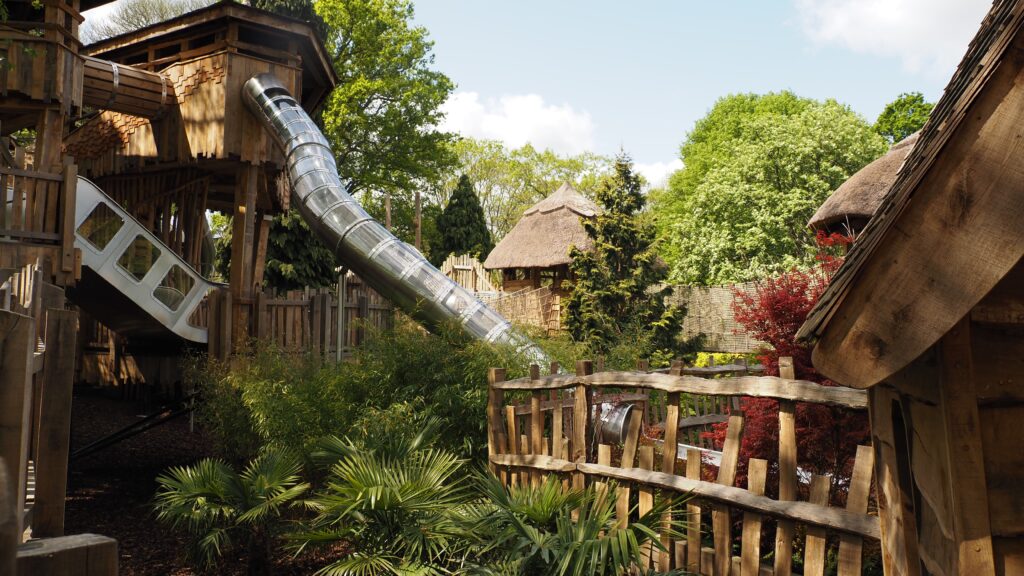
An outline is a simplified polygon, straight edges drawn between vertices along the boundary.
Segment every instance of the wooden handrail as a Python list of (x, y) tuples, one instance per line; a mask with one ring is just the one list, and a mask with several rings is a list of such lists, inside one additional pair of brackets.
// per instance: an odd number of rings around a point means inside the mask
[(815, 403), (848, 408), (867, 409), (867, 391), (841, 387), (831, 387), (808, 381), (759, 376), (746, 376), (712, 379), (684, 375), (678, 376), (656, 373), (630, 372), (601, 372), (587, 376), (563, 375), (544, 376), (537, 379), (523, 378), (496, 383), (493, 387), (503, 390), (547, 390), (571, 388), (577, 386), (632, 388), (648, 388), (672, 393), (679, 392), (692, 394), (730, 396), (746, 396)]

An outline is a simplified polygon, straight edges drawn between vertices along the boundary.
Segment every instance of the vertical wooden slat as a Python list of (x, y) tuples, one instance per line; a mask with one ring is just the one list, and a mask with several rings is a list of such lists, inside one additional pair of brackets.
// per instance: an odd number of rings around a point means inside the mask
[(32, 318), (7, 311), (0, 311), (0, 404), (3, 408), (0, 412), (0, 459), (6, 463), (11, 471), (9, 478), (11, 482), (16, 484), (14, 507), (17, 512), (17, 535), (22, 533), (22, 513), (26, 497), (27, 465), (30, 434), (25, 425), (31, 421), (32, 358), (35, 347), (35, 324)]
[[(653, 507), (654, 499), (653, 491), (648, 485), (641, 485), (638, 490), (638, 514), (640, 518), (649, 513)], [(653, 446), (642, 446), (639, 450), (639, 468), (646, 470), (653, 470), (654, 458), (654, 453)], [(641, 558), (642, 558), (641, 567), (644, 571), (651, 566), (652, 556), (654, 548), (649, 542), (642, 547)]]
[(62, 536), (64, 532), (64, 516), (71, 422), (72, 388), (75, 363), (77, 312), (49, 309), (46, 315), (46, 358), (40, 395), (40, 412), (38, 454), (36, 464), (36, 480), (32, 527), (33, 537), (53, 537)]
[[(743, 417), (739, 415), (732, 415), (729, 419), (725, 442), (718, 474), (717, 483), (727, 486), (734, 486), (744, 423)], [(730, 512), (727, 507), (717, 504), (712, 506), (712, 524), (715, 553), (715, 569), (718, 574), (728, 574), (731, 561), (731, 525)]]
[[(687, 554), (686, 571), (697, 573), (701, 566), (701, 508), (692, 502), (687, 505)], [(686, 468), (686, 477), (695, 480), (701, 479), (701, 463), (702, 455), (700, 450), (690, 447), (687, 451)]]
[[(622, 459), (620, 463), (620, 468), (633, 469), (643, 416), (641, 410), (631, 410), (629, 425), (626, 439), (623, 448)], [(623, 482), (618, 488), (617, 505), (616, 510), (619, 526), (625, 528), (628, 524), (629, 507), (631, 490), (629, 483)]]
[(952, 509), (954, 540), (957, 551), (957, 561), (960, 574), (994, 575), (996, 571), (989, 514), (988, 488), (977, 398), (971, 346), (970, 314), (955, 325), (940, 341), (942, 373), (940, 380), (940, 393), (946, 433), (948, 469), (955, 472), (948, 476)]
[[(762, 523), (762, 515), (751, 512), (745, 512), (743, 519), (741, 554), (742, 561), (740, 572), (741, 576), (757, 576), (760, 568), (760, 543)], [(748, 465), (748, 491), (756, 495), (763, 495), (764, 493), (768, 462), (762, 459), (750, 458)]]
[[(543, 416), (543, 412), (541, 411), (542, 397), (543, 391), (536, 390), (531, 393), (531, 410), (530, 431), (531, 453), (535, 455), (540, 455), (543, 451), (543, 431), (544, 427)], [(530, 377), (535, 380), (540, 378), (540, 367), (535, 364), (531, 364), (529, 371)], [(532, 476), (533, 484), (539, 486), (543, 479), (543, 474), (539, 471), (535, 471)]]
[(489, 460), (490, 458), (502, 452), (502, 448), (499, 442), (499, 436), (501, 425), (501, 408), (504, 402), (504, 395), (502, 390), (495, 388), (495, 384), (505, 380), (505, 368), (489, 368), (488, 373), (488, 403), (487, 407), (488, 429), (488, 445), (489, 467), (492, 473), (498, 474), (498, 466)]
[[(505, 406), (505, 413), (506, 435), (508, 446), (508, 453), (514, 455), (519, 453), (519, 439), (515, 411), (515, 406)], [(518, 485), (520, 480), (520, 474), (519, 469), (513, 468), (510, 477), (510, 485)]]
[[(779, 501), (795, 501), (797, 497), (797, 452), (795, 428), (795, 401), (779, 400)], [(774, 568), (774, 574), (778, 576), (790, 576), (792, 568), (792, 547), (795, 528), (793, 521), (780, 520), (777, 524)], [(791, 357), (783, 357), (778, 360), (780, 377), (786, 379), (796, 379)]]
[[(663, 458), (661, 471), (667, 474), (674, 474), (678, 451), (677, 435), (679, 423), (680, 393), (676, 392), (666, 394), (666, 414), (663, 449)], [(662, 525), (661, 542), (663, 549), (659, 557), (659, 570), (666, 571), (671, 569), (672, 552), (671, 527), (672, 511), (670, 507), (662, 516)], [(670, 371), (671, 375), (678, 376), (682, 374), (683, 363), (679, 361), (673, 361)]]
[[(598, 444), (597, 455), (597, 464), (605, 466), (611, 466), (611, 446), (607, 444)], [(602, 480), (597, 480), (595, 483), (595, 489), (598, 496), (598, 501), (603, 502), (607, 496), (607, 492), (608, 486), (606, 481)]]
[[(586, 385), (578, 385), (575, 389), (573, 423), (572, 462), (586, 463), (590, 452), (590, 393)], [(592, 373), (592, 364), (588, 359), (576, 362), (576, 376), (585, 376)], [(585, 479), (582, 473), (576, 472), (573, 477), (573, 487), (583, 489)]]
[(9, 474), (7, 464), (0, 457), (0, 576), (16, 576), (16, 565), (17, 547), (21, 542), (22, 536), (19, 530), (19, 516), (17, 502), (16, 475)]
[[(874, 453), (871, 446), (858, 446), (848, 493), (846, 507), (848, 511), (858, 514), (866, 513), (868, 504), (874, 460)], [(861, 574), (862, 568), (862, 537), (841, 533), (839, 547), (837, 572), (839, 576), (856, 576)]]
[[(810, 525), (807, 529), (805, 547), (804, 570), (803, 575), (808, 576), (820, 576), (824, 575), (826, 544), (826, 532), (823, 527)], [(814, 474), (811, 480), (809, 502), (818, 506), (827, 507), (829, 502), (829, 492), (831, 485), (831, 477)]]

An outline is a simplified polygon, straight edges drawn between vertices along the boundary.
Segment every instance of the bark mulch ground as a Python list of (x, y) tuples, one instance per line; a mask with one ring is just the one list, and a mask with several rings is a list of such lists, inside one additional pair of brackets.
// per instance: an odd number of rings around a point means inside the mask
[[(186, 415), (71, 463), (66, 506), (66, 534), (95, 533), (118, 539), (121, 576), (154, 575), (180, 576), (197, 574), (185, 560), (186, 536), (156, 521), (152, 506), (157, 476), (171, 466), (189, 465), (212, 454), (211, 446), (200, 430), (190, 432), (189, 419)], [(144, 415), (159, 408), (145, 403), (110, 398), (86, 391), (76, 391), (73, 404), (71, 451), (137, 421)], [(311, 574), (328, 562), (322, 557), (303, 557), (295, 560), (286, 551), (275, 558), (274, 575), (292, 575)], [(238, 556), (225, 560), (223, 567), (213, 572), (227, 575), (245, 574), (244, 558)]]

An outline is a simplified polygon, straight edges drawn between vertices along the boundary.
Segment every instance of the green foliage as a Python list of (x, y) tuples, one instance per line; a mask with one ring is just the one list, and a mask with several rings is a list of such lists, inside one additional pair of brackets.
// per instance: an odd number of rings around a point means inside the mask
[[(231, 367), (214, 365), (190, 374), (205, 396), (200, 415), (225, 456), (236, 460), (250, 457), (254, 446), (283, 446), (308, 451), (322, 436), (348, 436), (359, 430), (396, 433), (411, 429), (428, 418), (437, 418), (444, 432), (438, 445), (464, 456), (481, 457), (486, 447), (486, 377), (489, 367), (509, 366), (511, 378), (525, 373), (525, 361), (512, 350), (465, 338), (455, 327), (430, 335), (409, 322), (401, 322), (393, 329), (374, 334), (355, 351), (353, 360), (338, 365), (327, 363), (316, 357), (286, 353), (262, 344), (247, 355), (237, 358)], [(393, 422), (404, 417), (408, 422)]]
[[(457, 157), (461, 173), (469, 177), (473, 184), (488, 223), (496, 238), (501, 238), (514, 226), (528, 207), (554, 192), (562, 183), (569, 182), (584, 195), (589, 196), (595, 191), (601, 178), (609, 169), (610, 159), (590, 153), (584, 153), (574, 156), (560, 156), (549, 150), (539, 151), (529, 144), (510, 151), (499, 141), (464, 138), (453, 143), (451, 149)], [(454, 192), (461, 177), (453, 173), (430, 191), (432, 203), (443, 206)]]
[(337, 88), (331, 93), (322, 115), (324, 132), (334, 150), (340, 175), (354, 191), (371, 190), (412, 191), (424, 181), (433, 182), (454, 165), (455, 159), (449, 148), (452, 135), (435, 130), (442, 118), (440, 108), (454, 88), (450, 79), (433, 68), (432, 43), (425, 28), (413, 25), (413, 6), (408, 0), (318, 0), (315, 4), (316, 13), (322, 18), (328, 31), (327, 42), (338, 78)]
[[(604, 494), (592, 486), (585, 489), (563, 489), (559, 478), (552, 474), (542, 486), (522, 485), (508, 489), (492, 476), (481, 477), (478, 482), (479, 489), (485, 498), (483, 505), (474, 511), (477, 515), (473, 532), (485, 545), (484, 562), (468, 572), (473, 574), (570, 575), (589, 576), (625, 574), (635, 567), (646, 545), (657, 551), (665, 550), (658, 537), (659, 530), (666, 531), (662, 523), (662, 514), (673, 505), (680, 505), (680, 499), (661, 498), (651, 510), (625, 527), (619, 526), (616, 514), (616, 489), (613, 483)], [(686, 523), (674, 520), (667, 530), (670, 536), (679, 538)]]
[(709, 285), (751, 280), (815, 262), (816, 246), (806, 223), (820, 204), (851, 175), (887, 150), (884, 139), (847, 107), (833, 100), (821, 102), (783, 92), (763, 95), (741, 94), (721, 98), (707, 116), (698, 122), (679, 150), (685, 167), (671, 177), (668, 188), (655, 196), (652, 211), (656, 216), (662, 255), (670, 266), (670, 278), (676, 282)]
[(934, 107), (934, 103), (927, 103), (920, 92), (902, 93), (893, 101), (888, 104), (875, 122), (874, 130), (892, 144), (899, 142), (923, 127)]
[(82, 35), (85, 42), (90, 43), (140, 29), (210, 5), (215, 0), (124, 0), (118, 3), (113, 11), (105, 16), (103, 20), (95, 24), (91, 22), (85, 28)]
[(471, 181), (466, 175), (462, 175), (454, 192), (449, 199), (448, 203), (437, 222), (437, 226), (441, 236), (440, 251), (434, 259), (443, 261), (449, 254), (470, 254), (482, 261), (486, 258), (494, 245), (481, 207)]
[(205, 459), (193, 466), (172, 468), (157, 478), (158, 488), (155, 505), (158, 520), (169, 523), (173, 528), (186, 530), (192, 536), (190, 551), (193, 560), (204, 567), (212, 567), (232, 546), (241, 545), (248, 549), (249, 574), (265, 574), (269, 572), (270, 546), (280, 530), (281, 511), (302, 495), (310, 486), (300, 481), (301, 466), (296, 458), (284, 451), (271, 451), (258, 456), (239, 474), (221, 460)]
[(646, 201), (641, 189), (642, 185), (639, 175), (633, 173), (631, 160), (624, 154), (618, 157), (615, 164), (615, 173), (599, 186), (595, 196), (603, 210), (597, 217), (583, 222), (586, 232), (594, 241), (594, 251), (588, 252), (572, 247), (570, 269), (575, 278), (572, 292), (566, 302), (566, 329), (575, 340), (585, 342), (598, 351), (605, 352), (634, 328), (643, 327), (650, 335), (650, 348), (643, 356), (658, 351), (674, 351), (678, 346), (675, 340), (686, 310), (665, 306), (664, 300), (671, 292), (670, 288), (651, 289), (666, 278), (666, 269), (653, 250), (655, 230), (638, 217)]
[(313, 0), (249, 0), (252, 6), (278, 14), (305, 21), (311, 24), (323, 39), (329, 33), (326, 25), (316, 12), (314, 7), (315, 3)]

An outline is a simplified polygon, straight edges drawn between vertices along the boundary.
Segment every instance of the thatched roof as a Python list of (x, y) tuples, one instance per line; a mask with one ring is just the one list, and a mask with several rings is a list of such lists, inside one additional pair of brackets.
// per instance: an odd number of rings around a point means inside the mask
[(846, 232), (858, 232), (876, 211), (896, 179), (897, 173), (918, 139), (919, 131), (894, 145), (886, 154), (870, 163), (848, 179), (821, 205), (808, 224), (813, 230), (824, 230), (847, 226), (852, 229)]
[(525, 211), (523, 216), (508, 234), (492, 250), (483, 265), (488, 269), (527, 268), (546, 268), (570, 263), (569, 250), (573, 245), (585, 251), (593, 248), (593, 242), (582, 227), (581, 218), (593, 218), (600, 210), (596, 204), (581, 195), (570, 185), (565, 183), (554, 193)]

